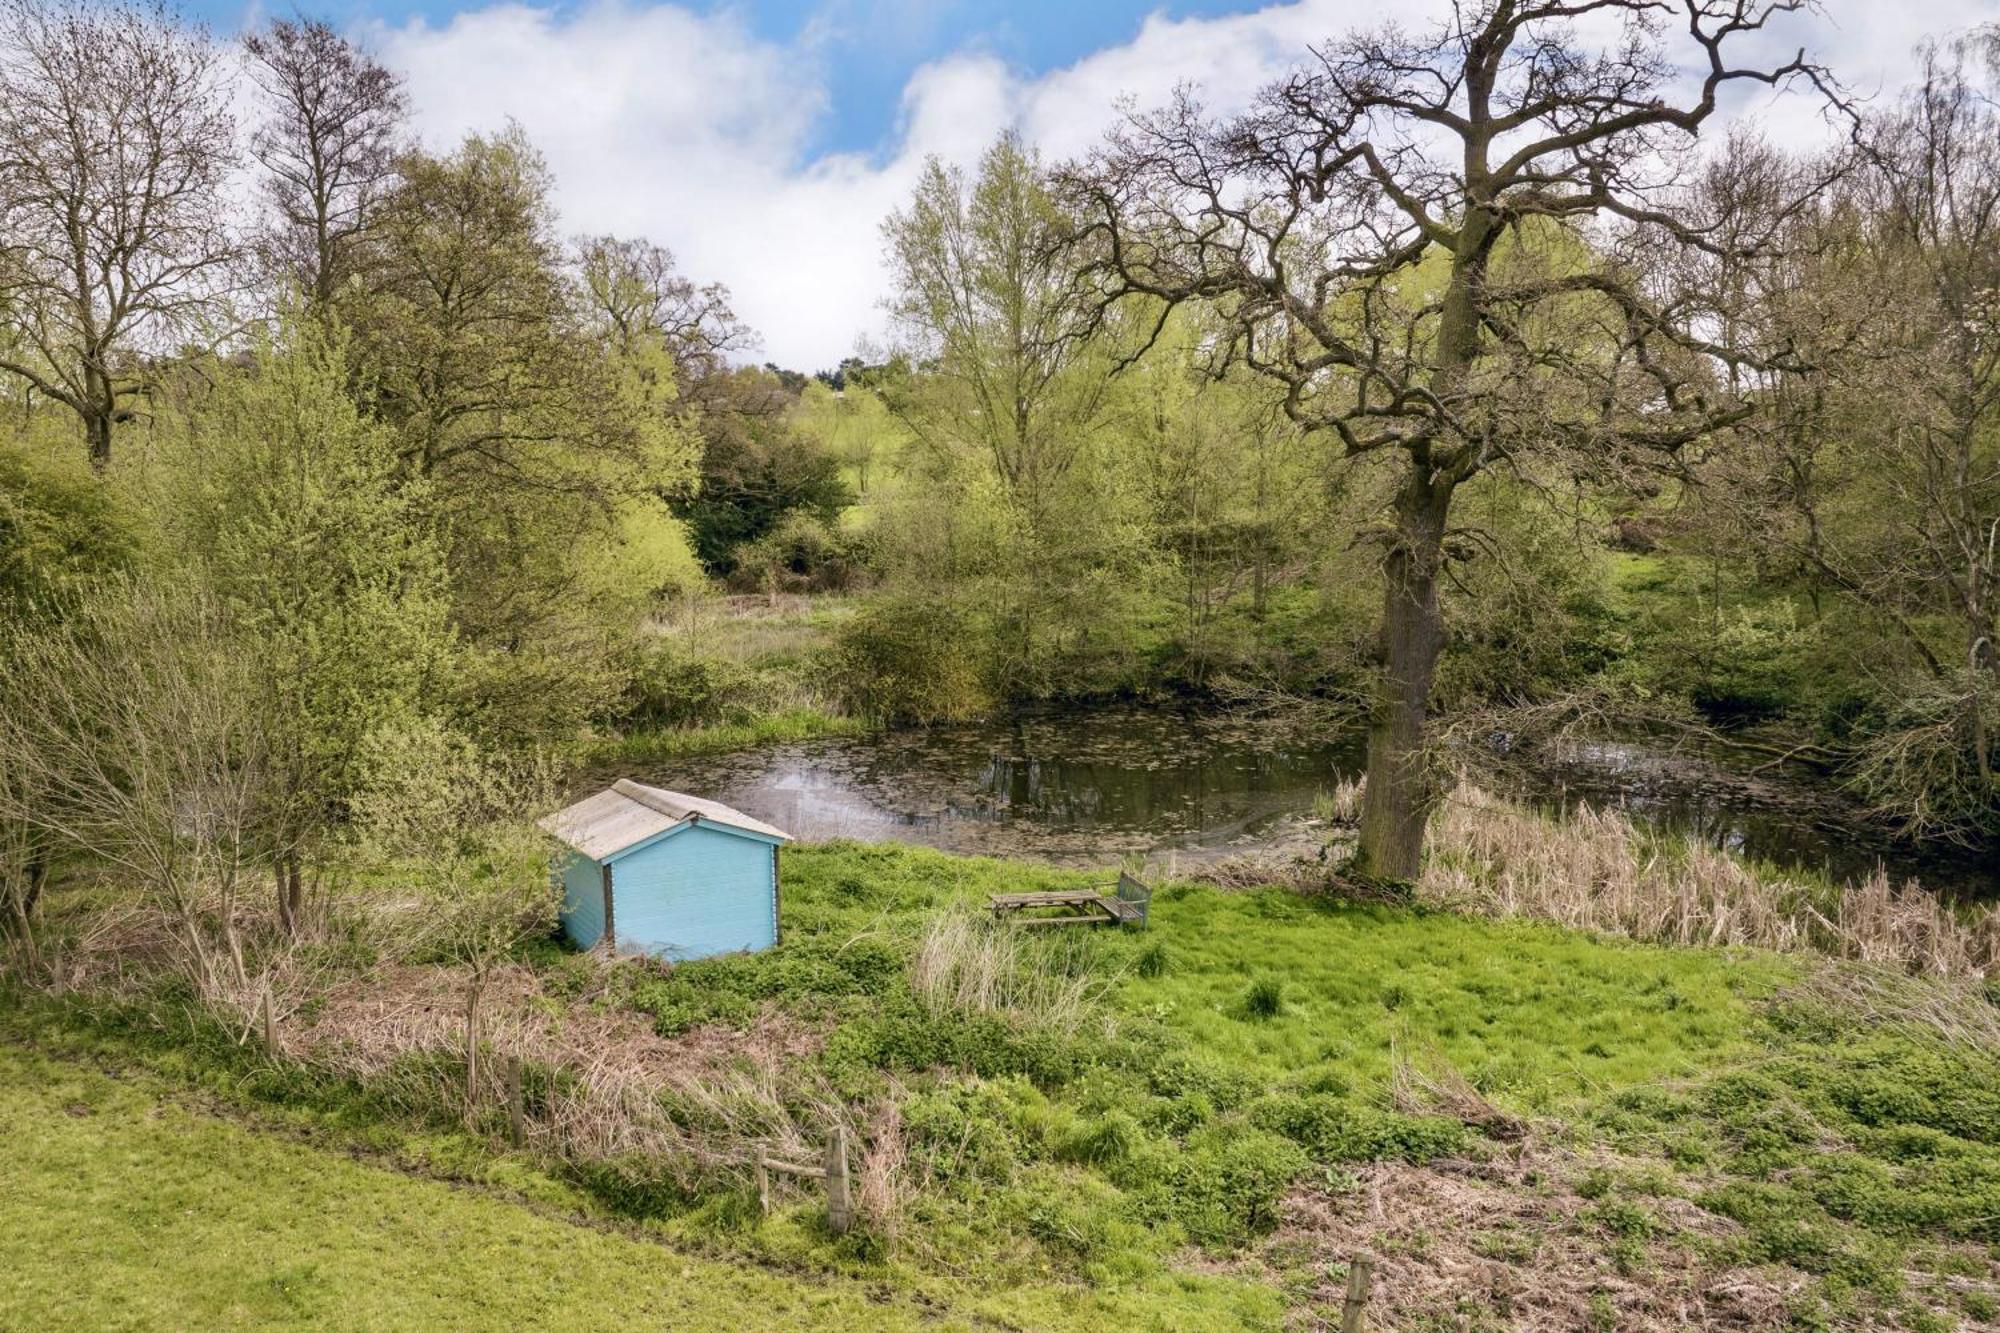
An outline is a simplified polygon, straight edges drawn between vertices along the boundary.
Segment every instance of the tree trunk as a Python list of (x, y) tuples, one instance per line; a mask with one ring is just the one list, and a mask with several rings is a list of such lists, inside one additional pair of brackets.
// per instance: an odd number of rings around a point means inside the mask
[(278, 883), (278, 903), (281, 926), (287, 938), (296, 938), (299, 931), (304, 902), (304, 891), (302, 874), (297, 852), (287, 852), (279, 858), (277, 869)]
[(478, 1100), (479, 1066), (479, 1014), (484, 978), (476, 975), (468, 989), (465, 1011), (466, 1076), (466, 1094), (468, 1107), (476, 1105)]
[(1360, 876), (1384, 880), (1413, 880), (1420, 872), (1425, 829), (1435, 798), (1425, 757), (1426, 724), (1430, 691), (1444, 639), (1437, 584), (1443, 557), (1443, 540), (1453, 484), (1431, 476), (1423, 465), (1415, 462), (1396, 499), (1397, 533), (1385, 563), (1385, 600), (1379, 646), (1379, 674), (1369, 731), (1367, 769), (1357, 851), (1351, 869)]
[(92, 412), (85, 417), (85, 424), (90, 465), (95, 471), (102, 472), (108, 467), (111, 453), (112, 417), (107, 413)]

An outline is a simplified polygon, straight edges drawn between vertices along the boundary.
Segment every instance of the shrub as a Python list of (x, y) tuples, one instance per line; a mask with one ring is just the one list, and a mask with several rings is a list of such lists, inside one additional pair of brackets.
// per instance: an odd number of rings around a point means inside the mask
[(1254, 1124), (1295, 1142), (1321, 1163), (1397, 1160), (1420, 1163), (1464, 1152), (1470, 1134), (1461, 1122), (1442, 1116), (1414, 1116), (1363, 1105), (1331, 1093), (1279, 1093), (1260, 1098), (1248, 1111)]
[(911, 599), (883, 602), (856, 615), (840, 631), (833, 651), (833, 675), (851, 709), (875, 721), (925, 723), (966, 720), (982, 713), (993, 703), (981, 669), (980, 637), (969, 615), (946, 603)]
[(1154, 979), (1165, 975), (1169, 969), (1169, 954), (1163, 941), (1155, 940), (1148, 943), (1139, 953), (1135, 961), (1135, 971), (1141, 978)]
[(1193, 1240), (1211, 1246), (1231, 1246), (1269, 1231), (1276, 1225), (1278, 1200), (1294, 1178), (1309, 1164), (1305, 1153), (1290, 1140), (1241, 1123), (1211, 1125), (1190, 1136), (1170, 1175), (1144, 1191), (1152, 1209), (1181, 1223)]
[(866, 541), (857, 535), (841, 532), (815, 514), (797, 509), (787, 514), (772, 531), (734, 550), (736, 565), (729, 579), (731, 586), (747, 591), (828, 592), (849, 590), (865, 578), (871, 555)]
[(620, 707), (621, 721), (651, 726), (682, 726), (728, 719), (732, 713), (745, 711), (743, 697), (750, 684), (748, 672), (738, 664), (701, 655), (685, 645), (664, 638), (643, 642), (630, 653), (626, 686)]
[(1137, 1122), (1125, 1112), (1113, 1111), (1103, 1115), (1084, 1119), (1063, 1136), (1054, 1148), (1057, 1159), (1102, 1167), (1120, 1162), (1128, 1158), (1144, 1133)]

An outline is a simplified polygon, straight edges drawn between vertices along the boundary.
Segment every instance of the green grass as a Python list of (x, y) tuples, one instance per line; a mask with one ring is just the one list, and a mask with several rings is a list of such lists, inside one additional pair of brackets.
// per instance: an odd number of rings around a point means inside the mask
[(697, 726), (639, 730), (597, 742), (585, 757), (587, 765), (614, 762), (649, 762), (828, 737), (860, 734), (866, 727), (861, 720), (804, 707), (738, 721)]
[(619, 1231), (574, 1225), (499, 1196), (408, 1176), (188, 1110), (143, 1079), (112, 1079), (82, 1066), (0, 1046), (0, 1304), (7, 1326), (27, 1328), (270, 1328), (605, 1327), (623, 1323), (683, 1330), (1147, 1326), (1167, 1328), (1254, 1327), (1275, 1323), (1275, 1303), (1250, 1291), (1241, 1301), (1182, 1301), (1178, 1288), (1151, 1296), (1046, 1286), (971, 1295), (959, 1306), (850, 1279), (817, 1280), (681, 1252)]
[[(170, 1002), (85, 1013), (77, 1003), (0, 1006), (0, 1035), (128, 1060), (334, 1147), (359, 1147), (412, 1169), (535, 1198), (544, 1210), (631, 1227), (684, 1250), (742, 1257), (795, 1274), (793, 1300), (841, 1302), (859, 1281), (893, 1293), (884, 1320), (908, 1312), (903, 1302), (1045, 1328), (1076, 1322), (1158, 1327), (1265, 1326), (1283, 1318), (1281, 1284), (1190, 1270), (1265, 1249), (1287, 1191), (1304, 1182), (1338, 1190), (1360, 1162), (1501, 1154), (1477, 1126), (1395, 1097), (1399, 1059), (1431, 1072), (1448, 1065), (1506, 1114), (1541, 1121), (1536, 1144), (1615, 1149), (1624, 1165), (1577, 1190), (1591, 1202), (1584, 1220), (1621, 1273), (1645, 1274), (1653, 1247), (1683, 1243), (1656, 1223), (1669, 1194), (1741, 1224), (1712, 1254), (1727, 1264), (1787, 1263), (1812, 1276), (1798, 1304), (1807, 1323), (1898, 1309), (1918, 1324), (1924, 1272), (1985, 1274), (2000, 1244), (2000, 1060), (1925, 1027), (1873, 1017), (1814, 992), (1830, 964), (1757, 952), (1650, 947), (1551, 927), (1257, 890), (1160, 885), (1147, 931), (956, 932), (959, 949), (1006, 940), (1008, 966), (1091, 981), (1087, 1014), (1052, 1022), (1025, 999), (1003, 1011), (936, 1009), (912, 975), (926, 929), (943, 912), (979, 912), (987, 893), (1077, 884), (1089, 874), (899, 846), (840, 843), (785, 852), (785, 944), (766, 953), (613, 974), (547, 940), (524, 951), (550, 1003), (615, 1004), (649, 1015), (661, 1034), (789, 1016), (825, 1037), (777, 1095), (803, 1101), (833, 1090), (857, 1107), (898, 1106), (910, 1189), (894, 1242), (831, 1240), (807, 1201), (759, 1223), (740, 1183), (720, 1178), (695, 1191), (503, 1153), (493, 1126), (467, 1133), (454, 1106), (426, 1118), (394, 1092), (267, 1066), (218, 1033), (177, 1026)], [(111, 1147), (102, 1171), (173, 1178)], [(100, 1169), (34, 1158), (33, 1177)], [(1968, 1316), (1990, 1294), (1975, 1283), (1953, 1298)], [(713, 1132), (690, 1106), (686, 1129)]]
[[(1170, 888), (1153, 904), (1154, 934), (1172, 941), (1173, 966), (1163, 977), (1131, 976), (1119, 989), (1119, 1003), (1131, 1012), (1151, 1013), (1209, 1056), (1273, 1080), (1338, 1079), (1362, 1089), (1380, 1089), (1389, 1079), (1393, 1046), (1440, 1051), (1484, 1093), (1520, 1113), (1555, 1111), (1610, 1089), (1681, 1076), (1725, 1062), (1748, 1048), (1753, 1004), (1795, 973), (1792, 965), (1767, 955), (1644, 947), (1524, 922), (1492, 922), (1442, 914), (1305, 899), (1277, 890), (1243, 893)], [(1259, 978), (1282, 978), (1283, 1002), (1276, 1013), (1253, 1022), (1245, 1011), (1244, 990)]]

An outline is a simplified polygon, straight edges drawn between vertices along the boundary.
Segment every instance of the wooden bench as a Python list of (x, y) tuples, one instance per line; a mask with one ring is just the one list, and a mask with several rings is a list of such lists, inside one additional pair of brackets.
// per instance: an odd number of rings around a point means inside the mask
[[(1010, 918), (1019, 926), (1111, 925), (1146, 925), (1151, 889), (1131, 876), (1123, 873), (1112, 886), (1088, 886), (1076, 889), (989, 895), (989, 905), (997, 919)], [(1023, 912), (1057, 908), (1070, 909), (1061, 915), (1023, 916)]]

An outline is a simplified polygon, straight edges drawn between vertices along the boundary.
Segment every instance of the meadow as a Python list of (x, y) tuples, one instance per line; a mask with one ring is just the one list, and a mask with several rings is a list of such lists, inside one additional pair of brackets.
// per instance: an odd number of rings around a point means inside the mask
[[(1185, 880), (1158, 886), (1147, 930), (1027, 933), (988, 922), (985, 894), (1080, 882), (1079, 873), (884, 844), (832, 843), (787, 852), (782, 946), (673, 968), (578, 954), (553, 939), (532, 940), (498, 971), (483, 1041), (526, 1059), (532, 1132), (525, 1150), (507, 1147), (505, 1114), (486, 1096), (468, 1106), (453, 966), (341, 947), (349, 985), (289, 1019), (278, 1060), (186, 1005), (169, 982), (129, 984), (118, 998), (16, 994), (6, 1016), (14, 1117), (57, 1127), (15, 1163), (13, 1243), (34, 1261), (90, 1263), (110, 1301), (131, 1285), (149, 1208), (199, 1218), (229, 1263), (200, 1255), (147, 1297), (228, 1320), (285, 1311), (283, 1216), (323, 1211), (327, 1155), (368, 1158), (342, 1197), (458, 1185), (463, 1227), (530, 1228), (603, 1279), (577, 1283), (535, 1265), (485, 1265), (496, 1312), (528, 1290), (568, 1294), (603, 1315), (680, 1300), (671, 1282), (621, 1286), (615, 1274), (661, 1249), (698, 1276), (719, 1263), (792, 1327), (843, 1325), (858, 1291), (886, 1321), (914, 1311), (1032, 1329), (1111, 1319), (1136, 1327), (1309, 1327), (1336, 1317), (1348, 1259), (1365, 1252), (1378, 1262), (1374, 1316), (1383, 1327), (1539, 1327), (1672, 1328), (1692, 1310), (1753, 1325), (1975, 1327), (1993, 1316), (2000, 1213), (2000, 1013), (1978, 980), (1750, 947), (1685, 947), (1284, 885), (1232, 890)], [(763, 1142), (809, 1152), (836, 1121), (852, 1132), (863, 1225), (836, 1237), (813, 1188), (780, 1188), (772, 1216), (760, 1216), (742, 1149)], [(313, 1239), (301, 1323), (366, 1275), (353, 1256), (385, 1243), (358, 1202)], [(469, 1279), (458, 1258), (406, 1248), (406, 1280), (440, 1300)], [(170, 1109), (152, 1112), (77, 1064), (108, 1066)], [(166, 1193), (146, 1203), (111, 1188), (134, 1179)], [(61, 1230), (36, 1221), (59, 1196), (71, 1199)], [(231, 1163), (204, 1185), (190, 1163)]]

